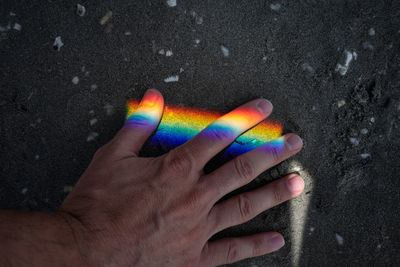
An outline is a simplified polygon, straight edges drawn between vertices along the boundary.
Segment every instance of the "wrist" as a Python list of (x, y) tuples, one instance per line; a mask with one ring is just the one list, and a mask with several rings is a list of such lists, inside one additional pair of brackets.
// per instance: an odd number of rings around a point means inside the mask
[(0, 257), (5, 260), (6, 266), (19, 266), (23, 265), (36, 266), (86, 266), (77, 243), (73, 232), (64, 215), (60, 213), (24, 212), (4, 211), (0, 211), (0, 235), (1, 239), (0, 250)]

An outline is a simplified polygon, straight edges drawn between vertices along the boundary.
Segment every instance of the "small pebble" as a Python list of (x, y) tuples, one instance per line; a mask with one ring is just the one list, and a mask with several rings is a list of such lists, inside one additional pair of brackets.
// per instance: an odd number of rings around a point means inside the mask
[(363, 128), (362, 130), (361, 128), (361, 132), (360, 130), (361, 134), (365, 135), (369, 133), (367, 132), (369, 132), (367, 128)]
[(26, 194), (28, 190), (29, 189), (25, 187), (25, 189), (24, 187), (21, 191), (21, 194)]
[(195, 43), (198, 44), (200, 43), (200, 39), (195, 39)]
[(90, 87), (92, 91), (96, 90), (98, 88), (97, 84), (92, 84)]
[(81, 4), (77, 4), (77, 7), (76, 11), (77, 15), (81, 16), (82, 17), (84, 16), (86, 12), (86, 8), (82, 5)]
[(344, 100), (339, 100), (337, 103), (338, 107), (340, 108), (346, 104), (346, 101)]
[(79, 83), (79, 78), (80, 77), (76, 76), (72, 78), (72, 83), (76, 85)]
[(157, 52), (161, 55), (165, 55), (165, 51), (166, 50), (162, 49)]
[(373, 117), (371, 117), (370, 120), (371, 123), (375, 123), (375, 118)]
[(125, 31), (124, 35), (125, 34), (127, 36), (129, 36), (133, 34), (129, 31)]
[(281, 5), (282, 4), (278, 3), (273, 4), (275, 3), (271, 4), (270, 5), (271, 10), (275, 11), (279, 11), (281, 9)]
[(99, 134), (95, 132), (91, 132), (87, 137), (86, 141), (89, 142), (93, 141), (97, 138)]
[(38, 155), (39, 154), (35, 155), (34, 159), (37, 160), (39, 160), (40, 156)]
[(18, 23), (15, 23), (13, 27), (14, 30), (21, 31), (22, 26)]
[(91, 126), (95, 125), (98, 121), (96, 118), (94, 118), (89, 121), (90, 125)]
[(359, 139), (354, 137), (350, 137), (349, 139), (352, 144), (356, 146), (358, 146), (360, 142), (360, 140)]
[(53, 46), (54, 50), (60, 51), (61, 47), (64, 46), (64, 42), (63, 44), (62, 40), (60, 36), (57, 36), (54, 41)]
[(112, 15), (112, 11), (108, 10), (104, 16), (100, 19), (99, 23), (102, 25), (104, 25), (111, 19)]
[(177, 0), (167, 0), (166, 2), (169, 7), (176, 7), (177, 5)]
[(171, 50), (167, 50), (165, 54), (167, 58), (168, 57), (169, 57), (173, 55), (173, 52)]
[(370, 153), (363, 153), (360, 155), (362, 159), (366, 159), (372, 156), (371, 155)]
[(343, 245), (344, 241), (343, 237), (337, 233), (335, 233), (335, 237), (338, 244), (341, 246)]
[(173, 75), (171, 76), (170, 76), (164, 79), (164, 82), (167, 83), (174, 82), (178, 82), (179, 80), (179, 75)]
[(370, 28), (368, 32), (368, 33), (370, 36), (374, 36), (375, 34), (375, 29), (374, 28)]
[(222, 52), (224, 57), (229, 57), (230, 53), (229, 49), (223, 45), (221, 45), (220, 49), (221, 47), (221, 52)]

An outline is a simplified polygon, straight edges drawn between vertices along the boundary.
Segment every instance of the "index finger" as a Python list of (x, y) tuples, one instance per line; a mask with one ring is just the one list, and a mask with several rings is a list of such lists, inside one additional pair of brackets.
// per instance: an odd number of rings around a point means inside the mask
[(273, 107), (269, 101), (265, 99), (256, 99), (245, 104), (224, 115), (211, 124), (190, 140), (176, 149), (178, 154), (180, 150), (186, 153), (190, 152), (192, 159), (196, 162), (196, 166), (202, 169), (208, 161), (235, 140), (240, 135), (265, 119), (271, 114)]

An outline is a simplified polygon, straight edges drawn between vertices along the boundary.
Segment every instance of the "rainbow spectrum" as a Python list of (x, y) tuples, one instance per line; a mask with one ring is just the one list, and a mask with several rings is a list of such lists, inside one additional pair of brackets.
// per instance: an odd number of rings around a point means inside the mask
[[(223, 115), (216, 112), (193, 108), (177, 106), (165, 106), (161, 121), (155, 133), (150, 140), (150, 144), (155, 145), (160, 145), (168, 150), (178, 146), (189, 140), (217, 119)], [(278, 122), (270, 120), (266, 120), (241, 135), (224, 151), (223, 156), (236, 156), (251, 150), (264, 144), (266, 148), (281, 150), (284, 143), (282, 136), (282, 125)], [(139, 102), (135, 100), (129, 100), (127, 103), (127, 122), (138, 119), (143, 120), (152, 120), (155, 115), (151, 113), (151, 108), (138, 113)], [(239, 125), (249, 121), (249, 116), (254, 116), (250, 110), (244, 110), (232, 118), (233, 124)]]

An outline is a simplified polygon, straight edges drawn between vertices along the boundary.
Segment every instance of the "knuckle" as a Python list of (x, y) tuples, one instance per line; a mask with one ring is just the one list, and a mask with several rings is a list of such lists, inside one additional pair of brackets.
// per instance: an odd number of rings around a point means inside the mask
[(277, 148), (272, 148), (271, 150), (271, 154), (273, 162), (279, 162), (281, 157), (280, 158), (280, 154)]
[(244, 221), (251, 219), (253, 213), (253, 209), (252, 204), (249, 198), (246, 193), (242, 193), (244, 194), (240, 194), (237, 199), (237, 203), (240, 215), (241, 220)]
[(263, 244), (264, 242), (259, 238), (255, 238), (253, 241), (252, 247), (253, 246), (252, 250), (252, 254), (251, 256), (253, 257), (258, 256), (262, 254), (262, 250)]
[(226, 257), (226, 262), (228, 263), (232, 263), (238, 260), (238, 258), (239, 250), (238, 245), (236, 241), (232, 239), (232, 240), (229, 241), (228, 246)]
[(274, 201), (277, 203), (278, 203), (282, 202), (283, 198), (282, 190), (279, 187), (277, 183), (276, 182), (273, 186), (272, 190), (273, 190)]
[(254, 177), (254, 168), (251, 163), (249, 159), (245, 156), (239, 156), (234, 159), (234, 164), (236, 172), (240, 179), (247, 180), (245, 181), (250, 180)]
[(177, 173), (186, 175), (190, 173), (194, 168), (195, 167), (195, 163), (192, 154), (186, 149), (182, 147), (179, 149), (175, 149), (169, 152), (166, 158), (167, 169), (168, 168)]

